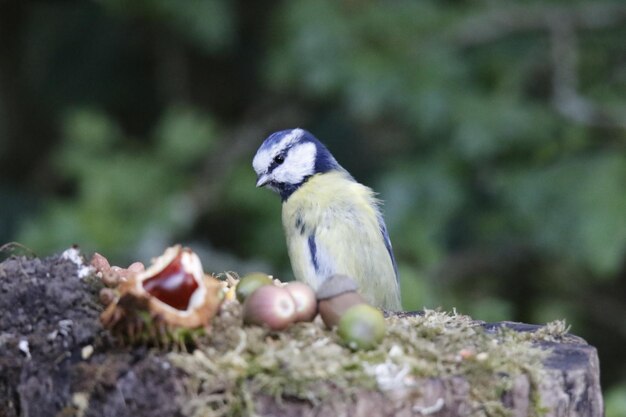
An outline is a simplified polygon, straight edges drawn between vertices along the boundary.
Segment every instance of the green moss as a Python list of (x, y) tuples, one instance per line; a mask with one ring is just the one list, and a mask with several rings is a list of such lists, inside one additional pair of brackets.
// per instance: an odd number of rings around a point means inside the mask
[[(550, 352), (538, 348), (535, 342), (556, 340), (564, 336), (567, 327), (561, 322), (550, 323), (539, 331), (522, 333), (507, 329), (490, 333), (468, 316), (429, 310), (418, 316), (387, 317), (388, 332), (382, 343), (373, 350), (354, 352), (343, 346), (335, 332), (326, 330), (321, 323), (299, 323), (282, 332), (272, 332), (259, 327), (241, 327), (240, 304), (233, 302), (225, 306), (209, 334), (198, 340), (198, 348), (192, 353), (171, 353), (169, 357), (173, 364), (181, 368), (189, 375), (189, 399), (185, 400), (185, 413), (189, 415), (230, 416), (254, 413), (254, 397), (261, 394), (274, 396), (277, 401), (286, 398), (308, 401), (314, 405), (326, 401), (349, 401), (351, 395), (364, 390), (378, 390), (389, 393), (397, 389), (412, 390), (419, 396), (421, 378), (437, 378), (445, 381), (460, 376), (468, 382), (470, 403), (479, 415), (508, 415), (501, 400), (504, 393), (511, 388), (515, 375), (527, 375), (533, 387), (542, 376), (542, 360)], [(536, 416), (541, 410), (534, 410)]]

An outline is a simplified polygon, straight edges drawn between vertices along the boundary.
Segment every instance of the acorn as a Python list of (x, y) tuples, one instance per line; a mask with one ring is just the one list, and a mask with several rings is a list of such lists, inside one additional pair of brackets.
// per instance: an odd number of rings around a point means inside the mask
[(355, 281), (347, 275), (335, 274), (322, 283), (317, 292), (318, 306), (319, 313), (326, 326), (330, 329), (338, 324), (344, 313), (350, 308), (356, 305), (367, 303), (357, 291), (358, 287)]
[(295, 322), (297, 316), (296, 303), (291, 295), (285, 288), (272, 285), (265, 285), (258, 288), (245, 299), (243, 306), (243, 315), (244, 323), (254, 325), (265, 326), (272, 330), (282, 330), (286, 328), (291, 324)]
[(296, 282), (291, 282), (284, 286), (284, 287), (290, 294), (294, 300), (296, 305), (296, 322), (309, 322), (313, 320), (317, 314), (317, 303), (316, 294), (310, 286), (302, 282)]
[(241, 303), (243, 303), (247, 297), (260, 287), (266, 285), (272, 285), (273, 281), (271, 277), (266, 274), (259, 272), (255, 272), (247, 275), (241, 278), (237, 284), (235, 292), (237, 300)]
[(384, 337), (386, 330), (386, 324), (383, 315), (381, 311), (367, 304), (359, 304), (350, 308), (344, 313), (339, 322), (337, 333), (345, 344), (352, 350), (366, 350), (374, 348)]

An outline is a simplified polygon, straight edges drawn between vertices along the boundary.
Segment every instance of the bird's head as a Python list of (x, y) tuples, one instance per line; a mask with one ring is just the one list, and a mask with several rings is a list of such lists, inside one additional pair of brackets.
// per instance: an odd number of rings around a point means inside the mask
[(313, 175), (333, 170), (343, 170), (327, 148), (310, 133), (302, 129), (296, 128), (273, 133), (265, 140), (258, 150), (253, 160), (253, 167), (257, 175), (257, 187), (265, 186), (280, 194), (282, 199), (286, 200), (295, 190)]

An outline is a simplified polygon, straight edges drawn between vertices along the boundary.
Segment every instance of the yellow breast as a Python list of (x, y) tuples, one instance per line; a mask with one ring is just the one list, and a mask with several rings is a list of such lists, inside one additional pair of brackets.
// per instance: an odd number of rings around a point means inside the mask
[[(378, 202), (370, 189), (352, 180), (345, 172), (335, 171), (314, 175), (287, 199), (283, 204), (282, 218), (291, 262), (295, 278), (308, 283), (315, 288), (329, 276), (335, 273), (342, 273), (350, 276), (356, 280), (364, 297), (374, 305), (393, 310), (400, 310), (399, 290), (392, 261), (385, 245), (378, 218)], [(316, 258), (312, 260), (312, 249)]]

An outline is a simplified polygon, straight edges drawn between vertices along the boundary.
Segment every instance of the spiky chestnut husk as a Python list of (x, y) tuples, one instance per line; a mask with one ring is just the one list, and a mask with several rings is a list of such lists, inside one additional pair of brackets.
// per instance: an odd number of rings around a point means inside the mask
[(111, 333), (116, 336), (116, 342), (123, 346), (126, 345), (145, 345), (165, 349), (172, 349), (185, 351), (191, 350), (199, 345), (198, 339), (206, 334), (208, 328), (204, 327), (194, 328), (186, 328), (167, 324), (160, 316), (152, 316), (147, 312), (143, 311), (133, 316), (128, 316), (110, 329)]
[(118, 299), (111, 303), (101, 315), (103, 325), (118, 334), (126, 334), (131, 339), (137, 339), (136, 334), (142, 334), (146, 329), (148, 337), (152, 332), (158, 340), (161, 330), (165, 329), (170, 333), (178, 328), (194, 329), (208, 326), (218, 310), (223, 297), (221, 283), (213, 277), (204, 275), (199, 258), (189, 249), (177, 245), (167, 249), (163, 255), (155, 259), (148, 269), (131, 274), (126, 281), (121, 282), (118, 288), (120, 294)]
[(374, 348), (384, 337), (386, 330), (386, 324), (383, 315), (381, 311), (367, 304), (360, 304), (352, 307), (344, 313), (339, 322), (337, 333), (348, 347), (353, 350), (365, 350)]

